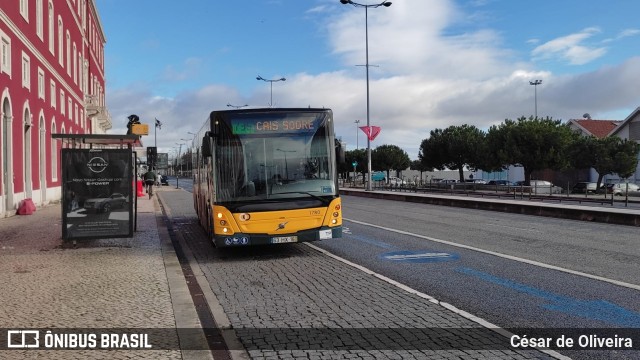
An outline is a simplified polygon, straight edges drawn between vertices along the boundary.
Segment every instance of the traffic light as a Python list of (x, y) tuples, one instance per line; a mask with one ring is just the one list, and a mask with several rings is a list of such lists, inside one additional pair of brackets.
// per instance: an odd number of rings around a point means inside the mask
[(147, 147), (147, 165), (149, 169), (154, 169), (156, 164), (157, 156), (157, 148), (155, 147)]

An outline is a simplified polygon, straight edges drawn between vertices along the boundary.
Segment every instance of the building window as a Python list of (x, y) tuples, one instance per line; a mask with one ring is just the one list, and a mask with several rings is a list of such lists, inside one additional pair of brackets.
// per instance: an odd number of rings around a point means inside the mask
[(61, 114), (65, 115), (65, 95), (63, 90), (60, 90), (60, 102), (61, 106), (60, 109)]
[(10, 38), (5, 35), (1, 30), (0, 33), (0, 73), (4, 72), (10, 76), (11, 74), (11, 45)]
[(19, 3), (19, 9), (20, 13), (24, 19), (28, 22), (28, 0), (20, 0)]
[(72, 70), (74, 83), (76, 84), (78, 83), (78, 79), (77, 75), (78, 71), (77, 72), (78, 65), (77, 58), (78, 60), (77, 48), (75, 43), (73, 43), (73, 55)]
[(44, 100), (45, 98), (45, 76), (44, 71), (40, 68), (38, 66), (38, 97)]
[(63, 50), (64, 46), (63, 35), (64, 37), (62, 20), (59, 16), (58, 19), (58, 57), (59, 63), (62, 67), (64, 65), (63, 61), (64, 57)]
[(52, 108), (56, 108), (56, 97), (57, 99), (56, 92), (56, 85), (53, 79), (50, 82), (50, 98), (51, 106)]
[(73, 121), (72, 100), (70, 96), (67, 100), (68, 111), (68, 115), (70, 120)]
[(22, 86), (28, 89), (30, 89), (30, 58), (27, 54), (23, 53), (22, 54)]
[(54, 21), (54, 16), (52, 0), (49, 0), (48, 9), (48, 26), (49, 50), (53, 55), (55, 50), (55, 46), (54, 42), (55, 40)]
[(43, 0), (36, 0), (36, 32), (38, 36), (42, 41), (43, 39)]
[(70, 77), (71, 73), (71, 50), (70, 35), (68, 30), (66, 33), (66, 65), (67, 73)]
[(75, 123), (78, 124), (79, 120), (78, 108), (78, 104), (74, 104), (74, 113)]

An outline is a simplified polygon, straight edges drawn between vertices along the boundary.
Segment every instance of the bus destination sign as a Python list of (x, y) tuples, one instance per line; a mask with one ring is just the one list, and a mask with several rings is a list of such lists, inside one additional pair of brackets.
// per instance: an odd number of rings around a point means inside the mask
[(312, 118), (280, 119), (266, 119), (262, 118), (256, 119), (231, 119), (232, 131), (234, 135), (286, 133), (296, 133), (315, 132), (317, 129), (321, 119), (314, 117)]

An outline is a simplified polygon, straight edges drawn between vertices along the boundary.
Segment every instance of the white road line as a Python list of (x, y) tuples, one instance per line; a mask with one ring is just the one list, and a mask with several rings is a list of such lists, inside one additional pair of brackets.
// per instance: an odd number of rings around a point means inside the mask
[[(506, 338), (511, 338), (514, 334), (490, 322), (465, 311), (458, 308), (448, 303), (440, 301), (433, 297), (387, 277), (381, 274), (375, 272), (365, 267), (352, 262), (336, 255), (309, 242), (305, 242), (304, 244), (330, 257), (343, 263), (375, 277), (396, 287), (406, 292), (413, 294), (430, 302), (441, 306), (450, 311), (493, 331)], [(554, 358), (562, 360), (569, 360), (571, 359), (553, 350), (535, 349)], [(513, 348), (513, 350), (522, 350)]]
[(382, 229), (388, 231), (420, 238), (431, 241), (467, 249), (492, 255), (532, 265), (544, 268), (560, 271), (571, 274), (593, 279), (632, 289), (636, 290), (640, 290), (640, 285), (624, 282), (599, 276), (578, 271), (568, 269), (531, 260), (483, 249), (471, 246), (435, 238), (421, 235), (400, 230), (385, 227), (360, 221), (342, 218), (345, 220), (371, 227)]

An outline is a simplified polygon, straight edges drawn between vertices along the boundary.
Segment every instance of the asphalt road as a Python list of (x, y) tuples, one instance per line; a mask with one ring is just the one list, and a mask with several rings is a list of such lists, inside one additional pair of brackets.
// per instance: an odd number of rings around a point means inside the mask
[[(491, 322), (505, 328), (538, 327), (547, 329), (578, 328), (587, 329), (610, 328), (640, 328), (640, 239), (637, 228), (493, 212), (343, 196), (345, 227), (343, 238), (319, 242), (317, 246)], [(618, 356), (610, 352), (567, 352), (568, 356), (579, 358), (610, 358)]]

